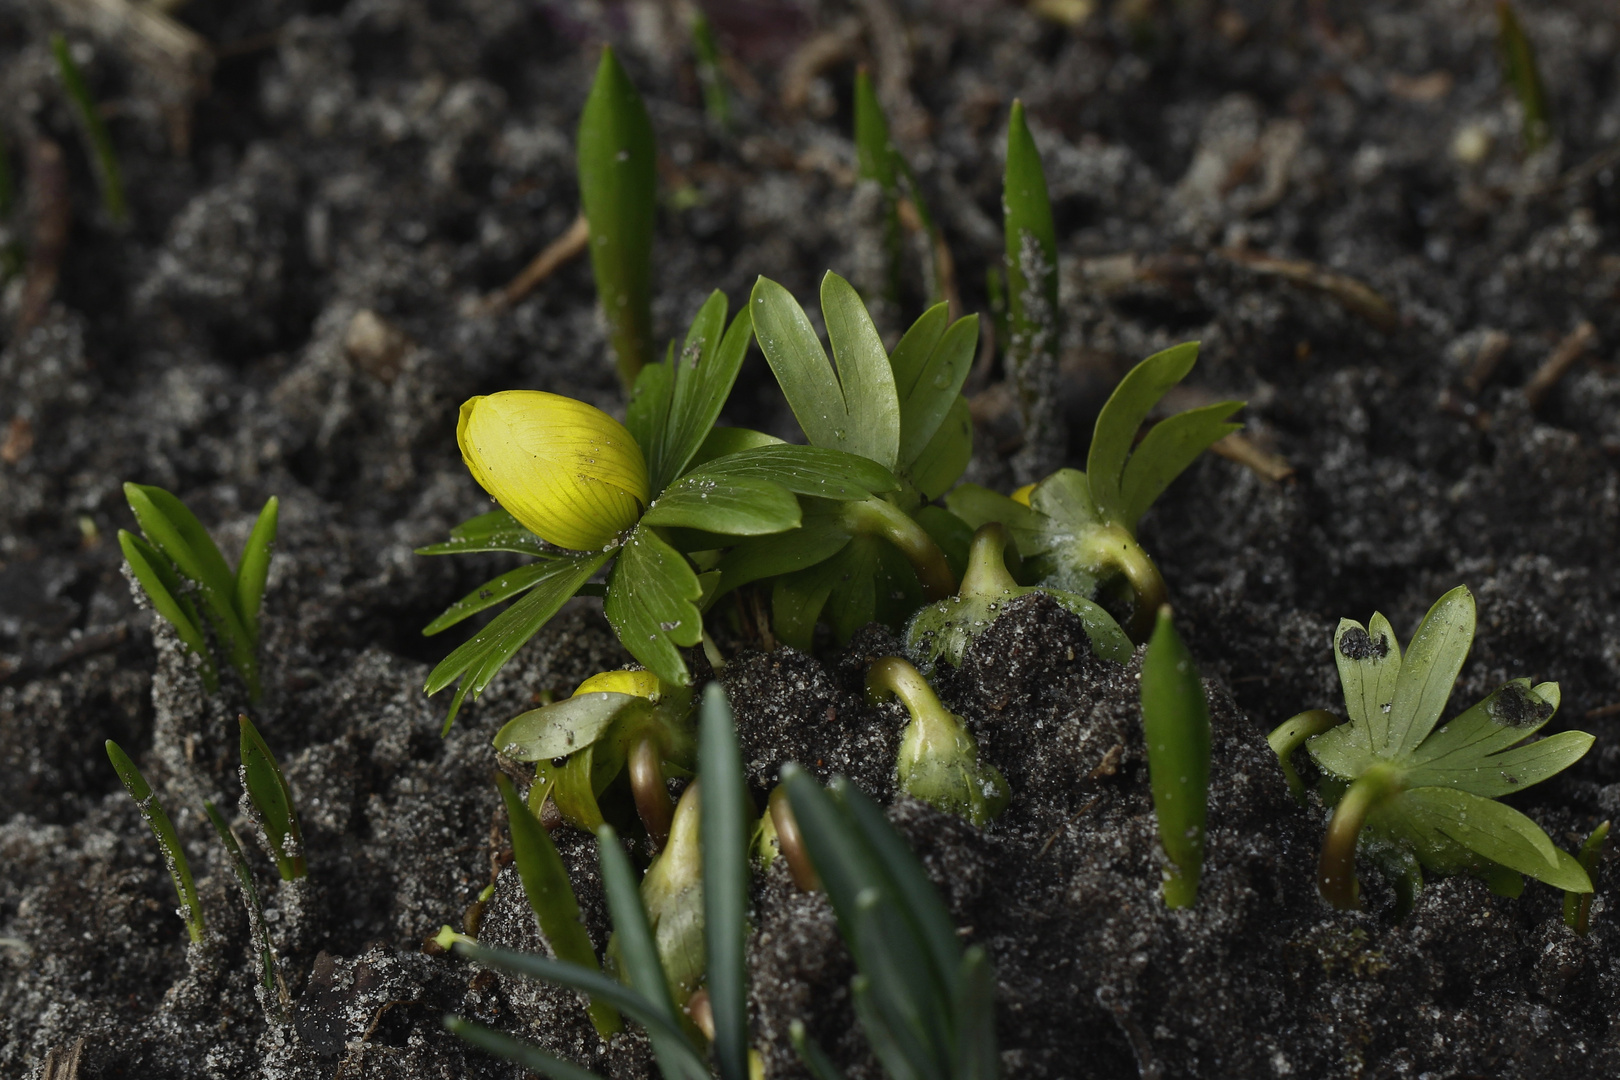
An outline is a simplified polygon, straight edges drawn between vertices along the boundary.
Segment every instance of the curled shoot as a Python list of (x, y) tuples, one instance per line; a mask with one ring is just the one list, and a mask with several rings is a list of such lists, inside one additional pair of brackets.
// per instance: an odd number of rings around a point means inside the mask
[(158, 842), (164, 860), (174, 884), (181, 907), (180, 912), (192, 942), (202, 942), (205, 924), (200, 902), (183, 848), (170, 818), (134, 763), (114, 741), (106, 740), (105, 749), (114, 768)]
[(51, 35), (50, 44), (59, 77), (79, 119), (90, 147), (104, 209), (114, 224), (121, 226), (128, 222), (129, 215), (120, 166), (109, 132), (82, 73), (72, 56), (71, 47), (63, 35), (56, 33)]
[(1340, 718), (1324, 710), (1307, 710), (1287, 720), (1268, 735), (1268, 744), (1276, 755), (1290, 791), (1295, 799), (1303, 804), (1305, 797), (1304, 785), (1292, 762), (1292, 755), (1309, 739), (1328, 730), (1341, 722)]
[(239, 717), (240, 780), (248, 796), (282, 880), (293, 881), (307, 876), (307, 865), (300, 828), (291, 793), (278, 763), (256, 728), (245, 714)]
[(274, 951), (269, 939), (263, 908), (250, 867), (233, 832), (218, 808), (210, 801), (205, 801), (204, 808), (224, 847), (242, 893), (248, 916), (250, 933), (260, 960), (261, 977), (258, 992), (261, 1005), (272, 1022), (286, 1022), (290, 1004), (287, 991), (277, 968)]
[(604, 48), (594, 82), (582, 113), (577, 141), (579, 185), (583, 208), (590, 230), (590, 253), (598, 294), (622, 384), (627, 394), (634, 386), (639, 372), (654, 356), (651, 304), (652, 282), (651, 251), (655, 224), (656, 152), (653, 131), (642, 99), (610, 46)]
[(1208, 788), (1210, 768), (1211, 728), (1207, 701), (1198, 670), (1174, 626), (1169, 606), (1160, 607), (1155, 629), (1143, 660), (1140, 693), (1152, 796), (1162, 845), (1168, 860), (1163, 877), (1163, 896), (1168, 908), (1190, 907), (1195, 901), (1205, 854)]
[(781, 854), (786, 861), (792, 880), (801, 891), (809, 892), (819, 890), (821, 885), (807, 851), (785, 786), (779, 783), (769, 796), (767, 813)]
[[(1563, 913), (1565, 924), (1582, 936), (1589, 934), (1591, 910), (1594, 892), (1583, 893), (1566, 891), (1564, 895)], [(1603, 854), (1611, 823), (1605, 820), (1595, 828), (1582, 845), (1576, 859), (1595, 887), (1597, 868)]]
[(946, 709), (918, 669), (900, 657), (886, 657), (873, 664), (866, 679), (867, 697), (875, 703), (896, 696), (905, 707), (911, 719), (903, 731), (897, 763), (898, 784), (904, 792), (943, 811), (959, 816), (981, 828), (1001, 813), (1010, 801), (1010, 789), (997, 768), (979, 759), (978, 748), (962, 719)]
[[(528, 900), (542, 935), (558, 960), (599, 971), (598, 959), (582, 920), (569, 876), (553, 841), (524, 804), (507, 777), (498, 773), (496, 779), (507, 813), (515, 863)], [(609, 1002), (590, 997), (587, 1011), (593, 1026), (604, 1042), (623, 1029), (618, 1010)]]

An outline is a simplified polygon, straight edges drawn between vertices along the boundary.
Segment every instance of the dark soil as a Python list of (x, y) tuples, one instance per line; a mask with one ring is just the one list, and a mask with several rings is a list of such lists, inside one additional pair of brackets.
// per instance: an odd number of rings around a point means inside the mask
[[(440, 739), (444, 702), (421, 695), (427, 668), (455, 643), (417, 630), (503, 562), (411, 554), (487, 504), (460, 462), (452, 429), (466, 396), (529, 386), (620, 407), (586, 266), (576, 259), (505, 314), (470, 314), (576, 216), (572, 131), (602, 40), (614, 40), (647, 98), (664, 159), (657, 320), (676, 334), (712, 287), (740, 302), (761, 272), (808, 300), (829, 266), (875, 296), (884, 281), (879, 201), (854, 181), (849, 89), (857, 61), (872, 64), (898, 136), (949, 239), (966, 308), (985, 309), (984, 270), (999, 258), (999, 162), (1007, 104), (1023, 97), (1045, 158), (1059, 227), (1065, 316), (1063, 403), (1077, 464), (1102, 397), (1133, 361), (1183, 339), (1204, 345), (1182, 400), (1247, 397), (1248, 439), (1294, 469), (1282, 480), (1206, 455), (1143, 524), (1209, 686), (1215, 722), (1210, 852), (1197, 908), (1163, 909), (1132, 668), (1094, 660), (1074, 619), (1040, 598), (1017, 603), (938, 684), (1015, 791), (1010, 812), (984, 832), (902, 799), (891, 816), (927, 862), (968, 939), (986, 945), (997, 969), (1000, 1044), (1008, 1077), (1605, 1077), (1620, 1075), (1620, 949), (1612, 868), (1600, 870), (1591, 936), (1574, 936), (1545, 886), (1506, 901), (1470, 879), (1432, 880), (1404, 923), (1378, 875), (1365, 866), (1366, 912), (1329, 911), (1311, 880), (1325, 812), (1291, 802), (1264, 733), (1302, 708), (1339, 706), (1329, 638), (1337, 619), (1386, 612), (1404, 637), (1443, 590), (1466, 582), (1478, 596), (1481, 627), (1454, 709), (1514, 676), (1558, 680), (1565, 704), (1548, 730), (1583, 727), (1598, 743), (1570, 772), (1512, 800), (1566, 848), (1620, 808), (1620, 307), (1620, 26), (1611, 3), (1521, 4), (1552, 106), (1553, 143), (1526, 156), (1486, 1), (1105, 3), (1076, 29), (994, 0), (716, 0), (708, 6), (738, 67), (735, 131), (707, 126), (683, 33), (662, 3), (544, 0), (194, 0), (176, 16), (220, 51), (207, 88), (197, 88), (79, 0), (4, 0), (0, 7), (0, 128), (23, 201), (0, 225), (0, 246), (34, 258), (0, 293), (0, 1074), (32, 1077), (82, 1043), (80, 1078), (516, 1076), (440, 1030), (442, 1013), (469, 1014), (627, 1078), (650, 1069), (638, 1036), (600, 1046), (574, 998), (422, 953), (423, 938), (461, 917), (497, 871), (505, 834), (489, 737), (513, 713), (625, 658), (588, 600), (569, 608)], [(281, 496), (281, 536), (268, 591), (259, 728), (284, 763), (305, 824), (310, 890), (277, 890), (269, 861), (252, 852), (296, 1010), (289, 1026), (269, 1025), (256, 1000), (244, 909), (199, 804), (236, 805), (235, 688), (207, 697), (172, 634), (137, 606), (120, 567), (125, 479), (175, 490), (235, 555), (266, 496)], [(871, 627), (820, 657), (739, 648), (725, 670), (758, 796), (787, 759), (848, 774), (887, 801), (901, 715), (859, 697), (863, 664), (898, 645)], [(775, 1077), (799, 1075), (785, 1032), (801, 1016), (857, 1077), (877, 1077), (848, 1007), (849, 966), (823, 897), (795, 893), (779, 865), (759, 883), (753, 950), (755, 1036)], [(193, 860), (213, 936), (189, 953), (157, 849), (101, 751), (108, 737), (132, 752), (170, 808)], [(45, 43), (66, 29), (111, 125), (134, 211), (127, 229), (110, 223)], [(1009, 487), (1018, 437), (996, 366), (975, 375), (979, 481)], [(747, 364), (727, 420), (791, 433), (791, 421), (757, 354)], [(503, 871), (483, 922), (484, 941), (539, 948), (514, 875)], [(606, 932), (591, 839), (559, 830), (596, 941)], [(1301, 261), (1369, 285), (1395, 312), (1292, 279), (1255, 256)], [(1585, 320), (1595, 332), (1567, 375), (1527, 396), (1534, 371)], [(822, 71), (798, 78), (792, 57), (817, 34), (832, 45)], [(40, 229), (66, 210), (72, 223), (55, 267)], [(917, 298), (876, 309), (891, 336)], [(66, 188), (48, 181), (51, 147), (63, 153)]]

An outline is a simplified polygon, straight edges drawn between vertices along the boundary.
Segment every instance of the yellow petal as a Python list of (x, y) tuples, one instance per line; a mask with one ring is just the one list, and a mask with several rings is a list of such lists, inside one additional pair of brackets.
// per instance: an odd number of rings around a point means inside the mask
[(551, 543), (574, 551), (601, 548), (635, 523), (648, 500), (648, 481), (644, 455), (627, 430), (604, 412), (574, 399), (538, 391), (508, 391), (470, 399), (461, 407), (457, 435), (465, 463), (478, 483), (524, 526)]
[(1027, 507), (1030, 506), (1030, 496), (1036, 485), (1034, 484), (1027, 484), (1011, 493), (1009, 498), (1018, 503)]
[(598, 673), (589, 677), (575, 689), (574, 696), (592, 692), (611, 692), (639, 696), (656, 703), (661, 695), (661, 687), (657, 676), (647, 671), (616, 670)]

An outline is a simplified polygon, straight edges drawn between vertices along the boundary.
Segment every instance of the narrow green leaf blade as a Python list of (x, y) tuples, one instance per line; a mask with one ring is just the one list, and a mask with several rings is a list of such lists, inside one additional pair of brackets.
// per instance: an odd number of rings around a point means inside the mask
[(812, 445), (837, 449), (855, 450), (846, 443), (852, 423), (846, 405), (844, 391), (803, 309), (784, 287), (762, 276), (756, 282), (750, 298), (751, 318), (756, 339), (802, 430)]
[(235, 574), (235, 607), (251, 639), (256, 645), (259, 639), (259, 615), (277, 533), (279, 513), (279, 500), (273, 495), (266, 502), (246, 543)]
[(894, 901), (877, 888), (867, 888), (858, 897), (854, 922), (861, 944), (861, 973), (867, 993), (858, 994), (867, 1008), (857, 1010), (875, 1052), (887, 1041), (893, 1046), (879, 1058), (891, 1074), (901, 1075), (908, 1069), (930, 1080), (948, 1080), (950, 1073), (949, 1057), (955, 1045), (948, 999), (906, 929), (904, 919), (894, 909)]
[(983, 948), (976, 946), (967, 950), (962, 961), (955, 1008), (958, 1042), (956, 1050), (956, 1069), (954, 1075), (958, 1080), (996, 1080), (1000, 1072), (1000, 1062), (995, 1035), (994, 1006), (995, 976)]
[(119, 543), (130, 569), (156, 613), (172, 625), (181, 640), (201, 661), (201, 675), (209, 693), (218, 689), (218, 677), (207, 639), (201, 628), (198, 613), (184, 592), (180, 581), (166, 557), (147, 541), (125, 530), (118, 530)]
[(598, 1074), (505, 1034), (455, 1016), (447, 1016), (444, 1021), (446, 1028), (466, 1042), (495, 1056), (519, 1065), (527, 1070), (555, 1080), (604, 1080)]
[(655, 472), (655, 493), (680, 476), (711, 432), (733, 387), (752, 338), (752, 321), (743, 313), (726, 326), (727, 303), (724, 294), (716, 290), (708, 299), (694, 321), (676, 363), (676, 377), (669, 422)]
[(1496, 863), (1565, 891), (1590, 892), (1590, 881), (1572, 858), (1567, 865), (1542, 829), (1522, 813), (1496, 801), (1449, 788), (1425, 787), (1409, 790), (1401, 796), (1402, 808), (1464, 847)]
[(201, 942), (205, 924), (200, 903), (186, 857), (176, 831), (161, 802), (154, 794), (134, 763), (114, 741), (106, 740), (105, 749), (115, 770), (159, 844), (160, 850), (175, 887), (190, 938), (194, 942)]
[(821, 284), (821, 305), (836, 363), (849, 424), (834, 431), (834, 441), (828, 445), (867, 457), (890, 469), (896, 468), (900, 442), (900, 405), (888, 354), (863, 302), (847, 280), (828, 270)]
[(1415, 786), (1442, 786), (1456, 788), (1485, 798), (1496, 798), (1516, 792), (1543, 781), (1571, 766), (1587, 753), (1595, 740), (1591, 734), (1578, 731), (1565, 731), (1518, 748), (1462, 761), (1455, 760), (1459, 755), (1412, 770), (1407, 781)]
[(951, 324), (928, 355), (926, 363), (913, 383), (901, 395), (901, 441), (898, 460), (903, 467), (919, 460), (945, 424), (948, 416), (959, 401), (966, 407), (960, 391), (972, 367), (979, 340), (978, 315), (969, 315)]
[(505, 509), (497, 509), (468, 520), (451, 530), (451, 540), (415, 549), (417, 555), (434, 555), (503, 552), (552, 557), (557, 554), (537, 536), (522, 526)]
[(1194, 904), (1204, 858), (1212, 733), (1207, 701), (1196, 665), (1174, 627), (1169, 606), (1162, 607), (1142, 665), (1140, 693), (1152, 795), (1162, 845), (1169, 860), (1164, 877), (1164, 899), (1168, 907), (1185, 907)]
[(793, 493), (777, 483), (759, 478), (715, 473), (701, 467), (697, 471), (682, 477), (653, 502), (641, 519), (644, 525), (691, 528), (728, 536), (754, 536), (778, 533), (798, 527), (801, 521), (800, 506)]
[(626, 408), (625, 426), (638, 447), (642, 448), (646, 459), (651, 492), (656, 494), (667, 481), (662, 478), (659, 460), (668, 429), (675, 379), (675, 363), (672, 344), (664, 362), (646, 364), (638, 374)]
[(688, 560), (645, 524), (637, 526), (623, 547), (610, 577), (603, 611), (623, 645), (636, 659), (666, 682), (679, 687), (690, 684), (690, 675), (679, 649), (697, 645), (702, 633), (701, 615), (695, 605), (702, 595), (702, 588)]
[(1227, 422), (1227, 418), (1247, 403), (1239, 401), (1225, 401), (1182, 412), (1153, 426), (1128, 459), (1121, 483), (1121, 524), (1134, 535), (1140, 518), (1165, 489), (1211, 445), (1241, 428), (1241, 424)]
[(655, 225), (656, 153), (653, 131), (643, 101), (610, 47), (604, 47), (596, 78), (582, 114), (576, 145), (581, 199), (590, 230), (590, 253), (601, 306), (607, 319), (622, 381), (630, 387), (643, 366), (652, 360), (651, 284), (652, 276), (651, 251)]
[(902, 405), (902, 448), (901, 461), (907, 460), (904, 448), (907, 426), (905, 416), (912, 396), (918, 389), (924, 370), (950, 325), (947, 304), (937, 303), (931, 307), (906, 330), (890, 357), (898, 396)]
[[(1009, 115), (1003, 197), (1006, 272), (1007, 328), (1004, 362), (1017, 395), (1020, 415), (1027, 426), (1039, 418), (1045, 424), (1058, 418), (1050, 398), (1055, 388), (1059, 340), (1058, 267), (1055, 230), (1046, 182), (1039, 152), (1029, 131), (1022, 102), (1015, 100)], [(1025, 431), (1028, 445), (1039, 445), (1061, 433), (1053, 430)]]
[[(582, 920), (568, 872), (547, 832), (541, 827), (504, 774), (497, 774), (497, 784), (506, 808), (513, 847), (513, 857), (539, 929), (558, 960), (592, 970), (599, 970), (600, 964)], [(606, 1040), (623, 1028), (618, 1011), (607, 1001), (591, 998), (588, 1008), (589, 1016), (600, 1037)]]
[(549, 555), (545, 560), (515, 568), (485, 583), (453, 604), (422, 631), (424, 636), (430, 636), (456, 625), (477, 613), (512, 599), (545, 580), (557, 571), (556, 562), (563, 561)]
[(876, 462), (852, 453), (821, 447), (773, 443), (711, 459), (697, 468), (706, 476), (747, 477), (779, 484), (795, 494), (842, 501), (858, 501), (877, 493), (896, 490), (900, 485), (891, 471)]
[(955, 484), (971, 460), (973, 445), (973, 424), (969, 405), (965, 397), (958, 394), (929, 442), (918, 454), (910, 468), (911, 481), (923, 499), (930, 501), (941, 496)]
[(174, 495), (155, 486), (126, 483), (124, 489), (127, 501), (147, 537), (174, 562), (180, 572), (199, 584), (226, 597), (234, 596), (234, 577), (219, 549), (195, 515)]
[(260, 961), (261, 1004), (274, 1019), (284, 1019), (289, 1003), (286, 990), (277, 971), (274, 951), (269, 938), (262, 905), (251, 870), (236, 838), (225, 819), (213, 802), (205, 800), (204, 808), (226, 852), (242, 893), (248, 916), (250, 934)]
[(845, 1080), (844, 1076), (817, 1041), (810, 1037), (802, 1021), (795, 1019), (790, 1024), (790, 1039), (796, 1052), (814, 1080)]
[(1560, 700), (1557, 683), (1548, 683), (1532, 688), (1528, 679), (1517, 679), (1505, 684), (1481, 701), (1434, 731), (1407, 759), (1412, 773), (1428, 768), (1449, 769), (1481, 761), (1532, 736), (1553, 718)]
[(1387, 753), (1401, 757), (1412, 752), (1426, 739), (1439, 720), (1473, 640), (1475, 624), (1475, 600), (1466, 586), (1458, 586), (1441, 597), (1429, 611), (1407, 648), (1396, 683), (1389, 719)]
[(1124, 524), (1128, 515), (1122, 488), (1127, 459), (1130, 455), (1136, 434), (1149, 413), (1169, 389), (1179, 383), (1190, 371), (1196, 362), (1199, 342), (1187, 342), (1156, 353), (1137, 364), (1119, 383), (1098, 415), (1088, 455), (1086, 473), (1097, 508), (1105, 521)]
[(748, 1080), (747, 964), (746, 960), (749, 875), (748, 851), (750, 815), (738, 741), (731, 709), (718, 682), (705, 688), (700, 720), (699, 767), (704, 805), (700, 820), (705, 928), (709, 998), (714, 1021), (714, 1058), (721, 1080)]
[(240, 780), (255, 811), (282, 879), (289, 881), (307, 876), (307, 865), (300, 828), (291, 793), (278, 762), (247, 715), (240, 715), (239, 723)]

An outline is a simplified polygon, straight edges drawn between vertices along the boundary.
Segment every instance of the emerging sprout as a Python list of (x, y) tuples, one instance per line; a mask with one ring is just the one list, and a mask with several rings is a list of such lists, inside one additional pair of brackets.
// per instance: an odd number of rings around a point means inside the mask
[(51, 34), (50, 43), (59, 76), (77, 115), (89, 145), (104, 208), (113, 223), (121, 226), (128, 222), (129, 212), (119, 163), (108, 129), (81, 71), (73, 59), (70, 46), (63, 35)]
[(278, 971), (274, 951), (269, 939), (263, 908), (250, 867), (233, 832), (217, 807), (210, 801), (204, 801), (204, 808), (226, 852), (241, 891), (249, 920), (249, 930), (260, 961), (260, 981), (256, 990), (262, 1007), (272, 1022), (285, 1022), (289, 1016), (290, 1002), (287, 989)]
[(890, 300), (898, 302), (902, 275), (901, 255), (904, 244), (902, 229), (903, 207), (913, 212), (916, 225), (926, 238), (931, 253), (929, 290), (931, 304), (946, 302), (945, 287), (948, 276), (948, 252), (919, 189), (912, 170), (891, 139), (888, 122), (866, 69), (862, 66), (857, 69), (854, 91), (855, 140), (859, 177), (877, 182), (884, 196), (884, 245), (888, 268), (888, 291)]
[(1534, 153), (1547, 144), (1550, 133), (1550, 115), (1533, 45), (1525, 33), (1511, 0), (1497, 0), (1498, 43), (1504, 80), (1509, 84), (1520, 107), (1522, 139), (1526, 152)]
[(1323, 846), (1317, 881), (1323, 897), (1338, 908), (1358, 905), (1355, 859), (1358, 840), (1365, 831), (1373, 842), (1367, 850), (1395, 886), (1401, 912), (1409, 910), (1422, 884), (1422, 869), (1442, 874), (1466, 872), (1482, 878), (1496, 893), (1517, 896), (1525, 874), (1571, 893), (1591, 893), (1590, 877), (1575, 858), (1555, 847), (1540, 827), (1521, 813), (1494, 800), (1554, 776), (1586, 753), (1594, 737), (1572, 730), (1521, 746), (1553, 717), (1560, 700), (1557, 684), (1513, 680), (1442, 726), (1438, 723), (1475, 633), (1475, 603), (1466, 587), (1458, 586), (1435, 603), (1414, 635), (1404, 657), (1388, 621), (1376, 612), (1368, 626), (1342, 619), (1333, 644), (1350, 720), (1306, 741), (1307, 751), (1327, 775), (1323, 796), (1336, 804)]
[(219, 645), (255, 700), (259, 697), (257, 658), (259, 615), (278, 522), (278, 500), (272, 496), (262, 509), (234, 573), (196, 516), (175, 496), (158, 487), (125, 483), (124, 492), (144, 537), (120, 529), (119, 542), (131, 571), (154, 610), (174, 627), (182, 642), (201, 660), (203, 681), (211, 693), (218, 688), (218, 672), (198, 608), (198, 600)]
[(1158, 613), (1157, 624), (1143, 660), (1140, 684), (1140, 695), (1152, 795), (1162, 845), (1168, 859), (1163, 878), (1163, 894), (1166, 905), (1172, 908), (1191, 906), (1195, 901), (1205, 852), (1208, 784), (1210, 771), (1211, 731), (1207, 701), (1198, 672), (1173, 623), (1170, 608), (1164, 605)]
[(205, 923), (200, 902), (183, 848), (170, 818), (136, 766), (115, 742), (107, 740), (104, 746), (114, 768), (158, 842), (165, 863), (173, 881), (181, 906), (180, 913), (185, 921), (190, 940), (195, 943), (203, 941)]
[(694, 9), (690, 23), (696, 70), (702, 92), (707, 119), (718, 131), (728, 132), (732, 125), (730, 96), (722, 68), (720, 48), (712, 25), (701, 9)]
[(1060, 462), (1068, 438), (1059, 409), (1058, 380), (1059, 317), (1056, 235), (1041, 158), (1026, 124), (1023, 104), (1015, 99), (1009, 115), (1003, 200), (1006, 271), (1007, 334), (1004, 347), (1005, 365), (1014, 389), (1025, 443), (1015, 462), (1023, 477), (1042, 475)]
[(957, 667), (969, 642), (992, 624), (1012, 599), (1034, 592), (1044, 592), (1079, 618), (1097, 656), (1123, 664), (1129, 661), (1134, 649), (1114, 619), (1099, 605), (1086, 598), (1063, 590), (1020, 586), (1006, 567), (1007, 531), (1000, 523), (992, 522), (981, 526), (975, 533), (969, 551), (968, 566), (957, 595), (920, 610), (907, 627), (907, 648), (919, 659), (926, 674), (940, 658)]
[[(890, 1077), (937, 1077), (946, 1080), (993, 1080), (1001, 1072), (995, 1037), (994, 976), (982, 946), (964, 950), (949, 914), (919, 861), (870, 799), (841, 777), (827, 791), (794, 765), (783, 768), (783, 780), (813, 863), (826, 889), (859, 974), (850, 982), (856, 1014), (875, 1055)], [(792, 1040), (815, 1080), (839, 1080), (840, 1072), (799, 1022), (792, 1024)]]
[(1010, 802), (1010, 790), (997, 768), (979, 760), (978, 749), (963, 720), (946, 709), (918, 670), (900, 657), (888, 657), (875, 662), (868, 674), (866, 685), (868, 699), (877, 702), (889, 696), (899, 697), (911, 718), (902, 733), (897, 765), (898, 784), (903, 791), (941, 810), (964, 818), (980, 828), (999, 815)]
[[(1589, 933), (1593, 892), (1565, 891), (1563, 912), (1565, 924), (1583, 936)], [(1577, 860), (1595, 888), (1597, 867), (1601, 859), (1610, 829), (1610, 821), (1604, 821), (1595, 828), (1582, 845)]]
[[(686, 788), (677, 806), (667, 845), (650, 864), (640, 886), (640, 893), (654, 937), (658, 958), (677, 1009), (685, 1006), (705, 974), (704, 937), (704, 884), (700, 834), (702, 813), (700, 785), (695, 781)], [(618, 951), (610, 943), (610, 952)]]
[(1010, 498), (969, 483), (956, 488), (946, 500), (952, 512), (973, 527), (997, 520), (1006, 525), (1034, 581), (1088, 598), (1100, 589), (1122, 584), (1131, 615), (1123, 625), (1133, 641), (1144, 642), (1153, 630), (1157, 611), (1167, 596), (1162, 575), (1135, 538), (1139, 521), (1158, 496), (1210, 445), (1241, 426), (1226, 421), (1244, 403), (1227, 401), (1183, 412), (1156, 423), (1134, 449), (1137, 430), (1160, 399), (1187, 375), (1197, 360), (1198, 343), (1185, 343), (1146, 358), (1124, 377), (1098, 415), (1085, 471), (1062, 468), (1028, 490), (1022, 500)]
[[(746, 1052), (747, 1029), (745, 968), (747, 859), (742, 765), (729, 710), (719, 687), (710, 685), (704, 697), (699, 759), (716, 813), (703, 814), (699, 824), (702, 874), (710, 884), (699, 912), (702, 958), (698, 969), (708, 971), (708, 1007), (713, 1026), (713, 1064), (720, 1080), (748, 1080), (758, 1075), (757, 1058)], [(457, 942), (455, 953), (490, 967), (576, 989), (615, 1007), (646, 1029), (661, 1075), (682, 1080), (700, 1080), (712, 1076), (695, 1029), (683, 1026), (670, 992), (670, 981), (631, 866), (613, 828), (605, 825), (596, 830), (603, 882), (615, 930), (614, 942), (628, 986), (586, 966)], [(582, 1080), (596, 1075), (520, 1041), (453, 1016), (445, 1025), (469, 1042), (556, 1080)], [(687, 841), (673, 838), (667, 854)], [(676, 835), (684, 827), (678, 817)]]
[(794, 884), (803, 892), (820, 890), (821, 885), (804, 844), (785, 785), (779, 783), (770, 794), (766, 813), (761, 820), (761, 834), (773, 845), (766, 866), (779, 854), (786, 860)]
[[(506, 809), (513, 845), (514, 860), (528, 900), (545, 941), (557, 959), (593, 970), (600, 970), (594, 948), (580, 918), (578, 904), (565, 867), (551, 839), (525, 805), (506, 776), (497, 773), (497, 783)], [(606, 1041), (623, 1028), (618, 1011), (607, 1001), (591, 998), (587, 1012), (600, 1037)], [(447, 949), (453, 942), (442, 945)]]
[(590, 233), (590, 253), (601, 309), (607, 321), (621, 381), (628, 392), (643, 367), (652, 361), (654, 348), (651, 309), (652, 277), (651, 249), (655, 225), (656, 149), (651, 123), (639, 94), (611, 48), (606, 46), (581, 117), (576, 147), (581, 198)]
[(307, 877), (307, 865), (298, 818), (294, 809), (291, 793), (278, 763), (255, 727), (245, 714), (239, 717), (240, 736), (239, 747), (241, 760), (239, 776), (282, 880), (292, 881)]

